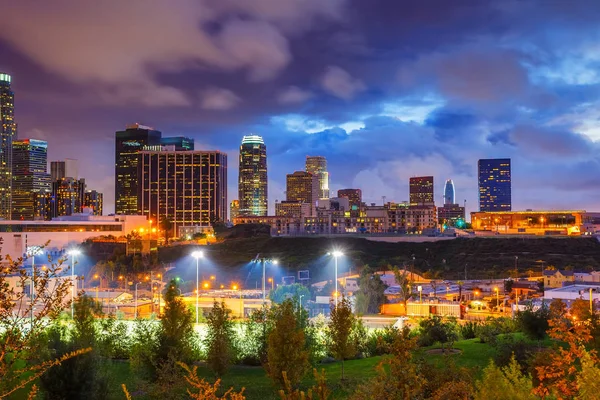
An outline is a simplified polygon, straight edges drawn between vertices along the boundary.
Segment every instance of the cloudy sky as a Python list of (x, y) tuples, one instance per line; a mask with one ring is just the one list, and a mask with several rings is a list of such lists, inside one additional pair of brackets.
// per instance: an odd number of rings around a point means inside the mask
[(328, 157), (332, 188), (360, 187), (367, 202), (408, 200), (408, 177), (434, 174), (436, 198), (440, 203), (445, 179), (454, 179), (458, 201), (467, 200), (467, 209), (475, 210), (477, 202), (477, 158), (510, 157), (513, 161), (513, 209), (576, 208), (600, 211), (600, 1), (374, 0), (56, 0), (49, 2), (18, 0), (3, 8), (0, 18), (0, 70), (12, 74), (20, 138), (37, 138), (49, 141), (49, 159), (78, 158), (89, 187), (105, 192), (105, 211), (114, 211), (114, 133), (133, 121), (152, 126), (167, 135), (187, 135), (196, 139), (196, 149), (218, 149), (229, 153), (229, 200), (237, 197), (237, 151), (242, 135), (252, 133), (264, 136), (268, 149), (270, 203), (284, 198), (285, 174), (304, 168), (305, 155), (323, 155)]

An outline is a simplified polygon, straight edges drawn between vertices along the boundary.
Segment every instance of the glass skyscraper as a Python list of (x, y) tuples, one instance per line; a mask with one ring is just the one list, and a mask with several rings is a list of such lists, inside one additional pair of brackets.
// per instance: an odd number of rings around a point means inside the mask
[(47, 141), (33, 139), (13, 140), (12, 169), (12, 175), (13, 179), (12, 188), (12, 219), (19, 220), (33, 220), (35, 216), (34, 194), (47, 192), (51, 189), (50, 176), (47, 172)]
[(11, 219), (12, 198), (12, 143), (17, 133), (17, 126), (14, 117), (14, 93), (11, 88), (11, 76), (5, 73), (0, 73), (0, 219)]
[(329, 188), (329, 176), (327, 170), (327, 161), (325, 157), (321, 156), (306, 156), (306, 172), (310, 173), (317, 176), (319, 185), (319, 194), (318, 192), (319, 199), (329, 199), (330, 195)]
[(455, 190), (453, 182), (451, 179), (447, 179), (445, 183), (444, 192), (444, 205), (456, 204), (455, 201)]
[(512, 206), (511, 193), (511, 159), (480, 159), (478, 162), (479, 203), (479, 211), (511, 211)]
[(257, 135), (243, 136), (239, 154), (239, 176), (238, 187), (240, 207), (239, 210), (239, 216), (266, 216), (268, 212), (267, 154), (263, 138)]

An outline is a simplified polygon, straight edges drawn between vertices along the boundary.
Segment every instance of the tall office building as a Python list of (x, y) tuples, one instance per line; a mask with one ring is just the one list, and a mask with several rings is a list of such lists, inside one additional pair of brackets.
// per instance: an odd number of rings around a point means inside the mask
[(231, 222), (232, 221), (239, 216), (239, 206), (240, 208), (239, 200), (235, 199), (237, 200), (232, 200), (230, 204), (230, 214), (229, 218)]
[(86, 187), (85, 179), (77, 179), (70, 177), (66, 177), (52, 182), (51, 205), (51, 211), (50, 218), (44, 215), (44, 219), (49, 219), (61, 216), (68, 216), (73, 214), (82, 212)]
[(411, 206), (422, 205), (434, 205), (434, 181), (433, 176), (426, 176), (422, 177), (414, 177), (410, 178), (409, 183), (409, 202)]
[(51, 180), (54, 181), (67, 177), (70, 177), (75, 179), (79, 179), (78, 172), (78, 160), (68, 158), (61, 161), (52, 161), (50, 164), (51, 176)]
[(301, 171), (297, 171), (292, 174), (288, 174), (286, 177), (286, 201), (296, 201), (309, 204), (312, 206), (316, 206), (317, 201), (319, 198), (319, 177), (308, 172)]
[(163, 220), (170, 220), (174, 226), (171, 234), (179, 235), (179, 228), (193, 226), (208, 226), (217, 221), (223, 222), (227, 220), (227, 154), (217, 151), (185, 151), (165, 150), (163, 151), (143, 151), (139, 153), (138, 198), (139, 209), (137, 213), (144, 215), (160, 224)]
[(14, 93), (11, 88), (11, 76), (5, 73), (0, 73), (0, 219), (11, 219), (12, 199), (11, 201), (12, 191), (12, 143), (17, 133), (17, 125), (14, 119)]
[(319, 187), (319, 194), (318, 192), (319, 199), (327, 199), (330, 197), (329, 188), (329, 175), (327, 171), (327, 161), (325, 157), (321, 156), (306, 156), (306, 172), (310, 173), (318, 177), (318, 181)]
[(12, 169), (12, 175), (13, 179), (12, 188), (12, 219), (19, 220), (33, 220), (35, 216), (35, 211), (34, 194), (46, 192), (51, 189), (50, 181), (50, 177), (47, 171), (47, 141), (33, 139), (13, 140)]
[(160, 142), (162, 146), (174, 146), (175, 151), (194, 151), (194, 141), (193, 139), (181, 136), (176, 137), (163, 137)]
[(240, 203), (239, 216), (266, 216), (268, 212), (268, 191), (266, 146), (262, 137), (255, 135), (243, 136), (239, 154), (239, 165), (238, 198)]
[(87, 190), (84, 195), (83, 207), (91, 208), (93, 212), (93, 215), (97, 215), (99, 216), (103, 215), (103, 194), (95, 190)]
[(349, 201), (349, 205), (350, 209), (355, 211), (360, 209), (362, 201), (362, 193), (361, 189), (352, 189), (342, 189), (338, 190), (337, 195), (338, 198), (347, 198)]
[(511, 211), (512, 206), (511, 193), (511, 160), (507, 158), (503, 159), (480, 159), (478, 162), (479, 202), (479, 207), (480, 211)]
[(451, 179), (447, 179), (445, 183), (444, 192), (444, 203), (442, 204), (446, 205), (455, 204), (455, 190), (453, 181)]

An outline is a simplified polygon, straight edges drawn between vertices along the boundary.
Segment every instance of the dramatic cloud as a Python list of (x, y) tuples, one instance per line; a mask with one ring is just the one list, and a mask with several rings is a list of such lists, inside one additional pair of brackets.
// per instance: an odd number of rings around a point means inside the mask
[(312, 97), (312, 93), (301, 89), (296, 86), (290, 86), (279, 93), (278, 100), (281, 104), (291, 104), (302, 103)]
[(358, 79), (353, 78), (350, 74), (341, 68), (336, 66), (329, 66), (326, 71), (321, 81), (323, 89), (335, 96), (345, 100), (350, 100), (359, 92), (365, 90), (365, 85)]
[(232, 91), (226, 89), (218, 88), (212, 88), (205, 91), (202, 95), (201, 103), (201, 107), (208, 110), (228, 110), (234, 107), (237, 103), (241, 101), (239, 97), (235, 95)]

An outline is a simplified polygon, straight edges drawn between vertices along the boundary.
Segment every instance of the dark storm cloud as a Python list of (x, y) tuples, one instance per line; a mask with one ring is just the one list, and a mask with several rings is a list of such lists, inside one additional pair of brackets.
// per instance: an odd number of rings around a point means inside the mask
[[(513, 157), (515, 208), (558, 207), (567, 194), (581, 202), (579, 208), (596, 208), (598, 166), (596, 140), (600, 139), (600, 72), (600, 30), (597, 25), (600, 2), (495, 1), (277, 0), (178, 0), (169, 2), (117, 1), (90, 2), (59, 0), (48, 3), (22, 0), (3, 10), (0, 37), (0, 68), (13, 74), (20, 134), (49, 139), (51, 159), (78, 156), (90, 186), (105, 191), (106, 210), (112, 208), (113, 133), (129, 122), (141, 122), (162, 130), (165, 135), (185, 134), (194, 137), (199, 148), (217, 148), (230, 153), (229, 197), (235, 199), (237, 150), (241, 136), (251, 132), (264, 135), (268, 148), (272, 199), (283, 199), (285, 174), (303, 168), (305, 155), (320, 154), (328, 157), (333, 188), (361, 185), (367, 201), (406, 200), (410, 175), (435, 174), (437, 192), (447, 177), (455, 180), (458, 197), (476, 205), (476, 160), (482, 157)], [(541, 182), (538, 196), (525, 191)]]

